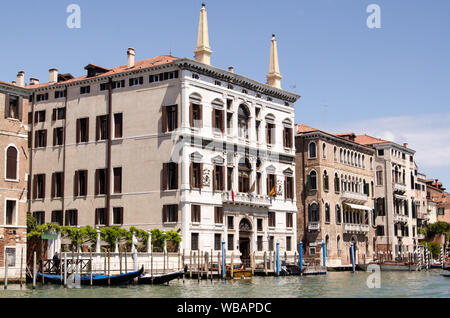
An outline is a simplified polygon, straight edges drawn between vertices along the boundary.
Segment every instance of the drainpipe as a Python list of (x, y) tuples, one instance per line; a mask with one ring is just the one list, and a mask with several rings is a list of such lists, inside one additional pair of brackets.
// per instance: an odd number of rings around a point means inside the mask
[(113, 174), (112, 167), (112, 162), (111, 158), (112, 150), (112, 127), (113, 123), (112, 106), (112, 88), (113, 82), (111, 77), (108, 84), (108, 135), (107, 158), (107, 177), (106, 194), (107, 192), (106, 201), (106, 206), (107, 214), (108, 226), (111, 224), (110, 219), (111, 213), (110, 208), (111, 210), (111, 178)]
[[(33, 154), (34, 132), (34, 125), (35, 115), (34, 111), (35, 107), (35, 94), (33, 91), (32, 98), (32, 107), (31, 114), (32, 112), (31, 125), (31, 129), (30, 144), (31, 146), (29, 150), (29, 180), (30, 186), (28, 190), (29, 192), (28, 209), (28, 213), (32, 214), (31, 213), (31, 203), (33, 199)], [(45, 219), (44, 222), (45, 224)]]

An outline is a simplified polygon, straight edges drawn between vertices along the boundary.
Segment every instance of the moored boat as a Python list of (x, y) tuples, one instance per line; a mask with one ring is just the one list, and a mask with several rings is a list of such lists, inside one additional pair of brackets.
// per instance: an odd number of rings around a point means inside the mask
[[(144, 268), (143, 266), (139, 271), (132, 272), (121, 274), (108, 276), (103, 274), (92, 274), (92, 286), (103, 286), (114, 285), (125, 284), (142, 275)], [(44, 283), (58, 284), (62, 284), (63, 280), (61, 279), (61, 275), (53, 275), (43, 274), (39, 272), (37, 274), (37, 279), (38, 281), (42, 280), (42, 275), (44, 278)], [(74, 279), (75, 283), (80, 282), (81, 285), (91, 285), (91, 274), (84, 274), (86, 275), (79, 276), (75, 275)]]
[(417, 271), (421, 270), (421, 266), (418, 264), (410, 264), (407, 262), (403, 262), (387, 261), (380, 264), (373, 262), (366, 264), (359, 264), (358, 263), (357, 268), (361, 270), (366, 271), (370, 265), (375, 265), (380, 266), (380, 270), (383, 271)]
[(183, 270), (174, 272), (166, 274), (161, 274), (153, 275), (149, 274), (141, 275), (138, 279), (138, 284), (150, 284), (159, 285), (163, 284), (168, 283), (173, 280), (182, 277), (187, 271), (187, 267)]

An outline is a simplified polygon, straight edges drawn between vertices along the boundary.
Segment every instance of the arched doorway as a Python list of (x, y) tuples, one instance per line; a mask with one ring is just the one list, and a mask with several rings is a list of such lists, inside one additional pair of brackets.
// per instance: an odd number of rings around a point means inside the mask
[(246, 267), (250, 266), (251, 241), (252, 231), (252, 226), (249, 220), (244, 218), (245, 219), (242, 219), (239, 225), (239, 248), (241, 255), (241, 260), (242, 264)]

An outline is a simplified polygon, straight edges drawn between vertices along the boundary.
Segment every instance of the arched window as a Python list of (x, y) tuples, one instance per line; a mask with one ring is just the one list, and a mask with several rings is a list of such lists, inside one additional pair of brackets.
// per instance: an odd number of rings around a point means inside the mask
[(244, 159), (246, 160), (242, 160), (239, 164), (238, 170), (239, 176), (239, 192), (244, 193), (248, 193), (250, 190), (250, 184), (251, 166), (248, 159)]
[(337, 237), (337, 251), (338, 257), (341, 257), (341, 250), (342, 252), (341, 245), (341, 239), (339, 235)]
[(317, 172), (312, 170), (308, 176), (308, 189), (311, 190), (317, 190)]
[(329, 236), (327, 234), (326, 236), (325, 242), (326, 252), (326, 256), (329, 257), (330, 253), (329, 254), (330, 248)]
[(311, 142), (309, 145), (308, 150), (308, 155), (309, 159), (315, 159), (317, 156), (317, 146), (315, 142)]
[(330, 223), (331, 218), (330, 213), (331, 215), (330, 210), (330, 206), (327, 202), (325, 205), (325, 221), (326, 223)]
[(340, 182), (339, 177), (337, 173), (335, 173), (334, 184), (335, 188), (335, 192), (338, 193), (340, 192)]
[(324, 191), (328, 192), (329, 190), (329, 177), (326, 170), (325, 169), (323, 178), (324, 180)]
[(317, 203), (313, 203), (308, 206), (308, 214), (309, 222), (318, 222), (320, 221), (320, 217), (319, 206)]
[(370, 158), (370, 169), (372, 172), (373, 168), (373, 158)]
[(240, 138), (244, 138), (247, 139), (249, 138), (248, 133), (248, 127), (249, 123), (250, 113), (248, 109), (245, 105), (241, 105), (239, 108), (238, 113), (238, 133)]
[(340, 205), (337, 204), (336, 207), (336, 224), (341, 224), (342, 222), (341, 208)]
[(17, 149), (13, 146), (11, 146), (7, 148), (6, 155), (6, 179), (11, 180), (17, 180), (18, 178), (18, 153)]
[(334, 150), (334, 161), (337, 162), (338, 162), (338, 155), (337, 148), (335, 145)]
[(341, 147), (340, 152), (340, 162), (343, 163), (344, 163), (344, 159), (343, 150)]
[(322, 151), (323, 159), (326, 159), (327, 158), (326, 147), (326, 143), (324, 142), (322, 146)]

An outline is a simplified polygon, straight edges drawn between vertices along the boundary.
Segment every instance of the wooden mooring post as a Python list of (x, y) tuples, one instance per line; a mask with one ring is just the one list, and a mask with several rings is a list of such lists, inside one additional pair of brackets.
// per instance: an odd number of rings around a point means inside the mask
[(184, 270), (186, 262), (185, 264), (185, 249), (183, 249), (182, 259), (183, 269), (183, 285), (185, 281), (185, 276), (186, 274)]
[(20, 274), (20, 286), (22, 289), (23, 281), (23, 274), (22, 276), (23, 269), (23, 265), (24, 253), (24, 249), (22, 246), (21, 253), (21, 257)]
[(231, 265), (230, 274), (230, 278), (233, 279), (234, 275), (233, 277), (234, 273), (234, 250), (231, 255)]
[(33, 256), (33, 279), (32, 288), (35, 289), (36, 287), (37, 268), (37, 266), (36, 262), (37, 258), (36, 251), (34, 251)]
[(128, 273), (127, 266), (127, 248), (125, 245), (125, 273)]
[(221, 263), (220, 252), (218, 252), (218, 258), (217, 256), (218, 264), (218, 278), (220, 281), (221, 277)]
[(123, 273), (122, 268), (122, 254), (120, 248), (119, 250), (119, 264), (120, 274), (121, 274)]
[(64, 252), (64, 287), (67, 287), (67, 252)]
[(110, 253), (109, 249), (107, 253), (108, 261), (108, 286), (110, 286)]
[(201, 260), (200, 255), (200, 251), (198, 251), (197, 258), (197, 280), (200, 281), (200, 269), (201, 271), (200, 264)]
[(268, 275), (267, 264), (267, 253), (265, 250), (264, 255), (264, 271), (266, 277)]
[(211, 268), (210, 273), (210, 279), (212, 282), (213, 278), (213, 270), (212, 266), (213, 262), (213, 251), (211, 248), (210, 260), (210, 264)]
[(193, 255), (192, 249), (190, 252), (190, 258), (189, 262), (190, 260), (189, 271), (190, 279), (192, 279), (192, 273), (193, 261), (192, 263), (193, 257), (192, 259)]
[(4, 284), (4, 288), (6, 291), (8, 284), (8, 255), (6, 252), (4, 255)]
[(92, 251), (90, 251), (90, 267), (89, 265), (90, 271), (90, 285), (92, 288), (93, 284), (93, 264)]

